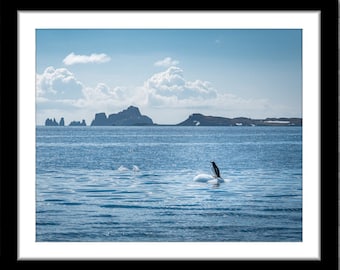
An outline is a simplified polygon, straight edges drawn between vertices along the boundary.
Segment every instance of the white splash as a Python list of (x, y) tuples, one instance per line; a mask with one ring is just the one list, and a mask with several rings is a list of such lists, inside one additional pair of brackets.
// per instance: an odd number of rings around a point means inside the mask
[[(117, 170), (120, 172), (125, 172), (130, 171), (130, 169), (126, 167), (123, 165), (121, 165)], [(140, 169), (137, 165), (133, 165), (131, 170), (133, 171), (134, 172), (139, 172), (140, 170)]]
[(211, 175), (207, 174), (198, 174), (192, 179), (196, 182), (205, 182), (213, 184), (216, 184), (225, 182), (225, 180), (219, 177), (215, 177)]
[(130, 170), (126, 167), (122, 165), (117, 169), (117, 170), (121, 172), (128, 171)]
[(135, 172), (139, 172), (140, 170), (138, 166), (137, 165), (133, 165), (132, 167), (132, 171)]

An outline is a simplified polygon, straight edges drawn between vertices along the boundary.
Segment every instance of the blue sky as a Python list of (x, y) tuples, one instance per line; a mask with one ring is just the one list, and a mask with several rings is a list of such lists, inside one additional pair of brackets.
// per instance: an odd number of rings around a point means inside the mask
[(85, 30), (57, 29), (36, 30), (36, 67), (37, 125), (44, 124), (45, 118), (57, 118), (64, 117), (66, 124), (84, 119), (90, 124), (96, 112), (115, 113), (131, 105), (138, 106), (143, 114), (150, 116), (156, 124), (176, 124), (186, 119), (190, 114), (198, 112), (208, 115), (231, 117), (243, 116), (253, 118), (280, 117), (302, 117), (302, 30), (239, 30), (225, 29), (211, 30), (141, 29)]

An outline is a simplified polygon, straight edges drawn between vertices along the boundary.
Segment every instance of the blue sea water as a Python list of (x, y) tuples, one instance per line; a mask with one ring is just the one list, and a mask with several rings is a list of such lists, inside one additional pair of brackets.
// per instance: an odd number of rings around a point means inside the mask
[[(302, 242), (302, 127), (164, 127), (36, 127), (36, 241), (109, 242), (192, 242), (198, 241), (227, 242)], [(211, 173), (210, 163), (213, 159), (219, 167), (222, 176), (226, 181), (217, 186), (209, 183), (194, 182), (192, 178), (201, 173)]]

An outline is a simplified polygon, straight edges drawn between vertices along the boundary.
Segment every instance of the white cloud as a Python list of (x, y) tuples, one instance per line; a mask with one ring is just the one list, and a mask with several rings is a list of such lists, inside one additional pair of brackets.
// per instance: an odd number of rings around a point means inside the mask
[(47, 117), (53, 117), (68, 116), (67, 121), (85, 119), (88, 124), (93, 120), (95, 113), (102, 112), (109, 114), (122, 110), (131, 105), (138, 106), (144, 113), (149, 115), (156, 123), (176, 124), (184, 120), (188, 115), (196, 112), (208, 115), (231, 117), (243, 116), (252, 117), (271, 116), (275, 116), (274, 112), (279, 112), (283, 108), (273, 107), (267, 99), (247, 99), (215, 89), (210, 82), (198, 79), (190, 81), (185, 78), (183, 70), (179, 67), (171, 66), (164, 71), (154, 74), (144, 82), (143, 86), (132, 87), (118, 86), (111, 86), (100, 82), (94, 87), (86, 86), (76, 78), (74, 74), (65, 68), (48, 67), (42, 74), (36, 74), (37, 110), (37, 117), (42, 124)]
[(98, 108), (98, 110), (103, 111), (103, 108), (107, 108), (110, 110), (107, 112), (111, 112), (113, 107), (123, 108), (132, 104), (137, 105), (142, 105), (147, 103), (147, 93), (144, 88), (138, 87), (134, 88), (130, 88), (118, 86), (112, 88), (107, 85), (103, 83), (98, 83), (95, 88), (87, 87), (83, 89), (83, 94), (84, 92), (86, 106), (93, 108)]
[(155, 62), (154, 64), (155, 66), (166, 67), (174, 66), (179, 64), (179, 61), (178, 60), (174, 60), (170, 57), (167, 57), (163, 59)]
[(82, 90), (83, 86), (82, 83), (75, 78), (74, 74), (65, 68), (60, 68), (56, 69), (50, 66), (41, 74), (36, 74), (36, 84), (37, 98), (40, 100), (48, 99), (49, 100), (75, 99), (76, 99), (82, 96)]
[(66, 65), (80, 64), (91, 63), (103, 63), (108, 62), (112, 59), (109, 56), (103, 53), (99, 54), (83, 55), (77, 55), (72, 52), (63, 59), (63, 63)]
[(209, 82), (205, 81), (198, 80), (194, 81), (189, 81), (185, 80), (182, 68), (171, 66), (166, 71), (155, 74), (148, 79), (144, 84), (145, 89), (147, 89), (149, 96), (150, 105), (175, 105), (179, 103), (185, 104), (192, 101), (201, 102), (207, 99), (212, 99), (217, 97), (217, 91), (213, 88)]
[[(164, 119), (169, 123), (175, 124), (181, 122), (190, 114), (196, 112), (208, 115), (230, 117), (236, 117), (240, 116), (251, 117), (259, 117), (264, 115), (268, 115), (268, 111), (274, 111), (277, 109), (272, 107), (267, 99), (248, 99), (229, 93), (215, 89), (209, 81), (199, 80), (190, 81), (185, 79), (183, 70), (181, 68), (172, 66), (165, 71), (153, 75), (144, 82), (144, 89), (146, 90), (148, 99), (148, 107), (151, 111), (162, 110), (153, 116), (154, 121), (158, 123), (164, 123)], [(170, 112), (167, 116), (165, 112)]]
[(72, 72), (65, 68), (59, 68), (49, 67), (44, 70), (44, 72), (36, 75), (36, 94), (37, 108), (39, 112), (45, 111), (60, 110), (61, 115), (63, 111), (66, 113), (71, 110), (86, 110), (94, 115), (97, 112), (114, 112), (116, 108), (122, 109), (131, 105), (141, 106), (147, 104), (148, 94), (144, 87), (132, 87), (130, 88), (122, 86), (111, 87), (104, 83), (99, 83), (94, 87), (86, 86), (77, 79)]

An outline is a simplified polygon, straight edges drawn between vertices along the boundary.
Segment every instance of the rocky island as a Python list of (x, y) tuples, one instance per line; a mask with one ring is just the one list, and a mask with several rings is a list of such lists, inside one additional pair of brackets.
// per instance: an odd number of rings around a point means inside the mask
[[(47, 118), (45, 121), (45, 126), (65, 126), (65, 122), (63, 117), (62, 117), (59, 122), (59, 124), (54, 117), (53, 119)], [(80, 121), (82, 122), (78, 121), (73, 121), (68, 125), (71, 126), (86, 126), (86, 124), (85, 120)]]
[(190, 115), (186, 120), (176, 125), (179, 126), (302, 126), (302, 118), (277, 118), (255, 119), (247, 118), (243, 117), (233, 118), (228, 118), (213, 116), (207, 116), (197, 113)]
[(64, 118), (62, 117), (59, 122), (59, 124), (54, 117), (53, 119), (47, 118), (45, 121), (45, 126), (63, 126), (65, 125), (64, 120)]
[(78, 121), (73, 121), (68, 125), (71, 126), (86, 126), (86, 124), (85, 120), (80, 121), (82, 122)]
[(95, 114), (95, 119), (92, 121), (91, 126), (141, 126), (154, 125), (153, 120), (149, 117), (141, 114), (138, 107), (131, 106), (126, 109), (122, 111), (115, 114), (111, 114), (107, 117), (105, 113), (104, 112)]
[[(168, 126), (302, 126), (302, 118), (277, 118), (255, 119), (247, 118), (245, 117), (229, 118), (217, 116), (208, 116), (198, 113), (192, 114), (184, 121), (174, 125), (165, 125)], [(142, 115), (138, 107), (130, 106), (128, 108), (120, 112), (112, 114), (108, 116), (103, 112), (95, 114), (95, 119), (91, 122), (91, 126), (162, 126), (164, 125), (155, 124), (149, 116)], [(64, 126), (64, 118), (61, 118), (59, 123), (54, 119), (47, 118), (45, 122), (45, 126)], [(68, 126), (86, 126), (85, 120), (81, 121), (72, 121)]]

